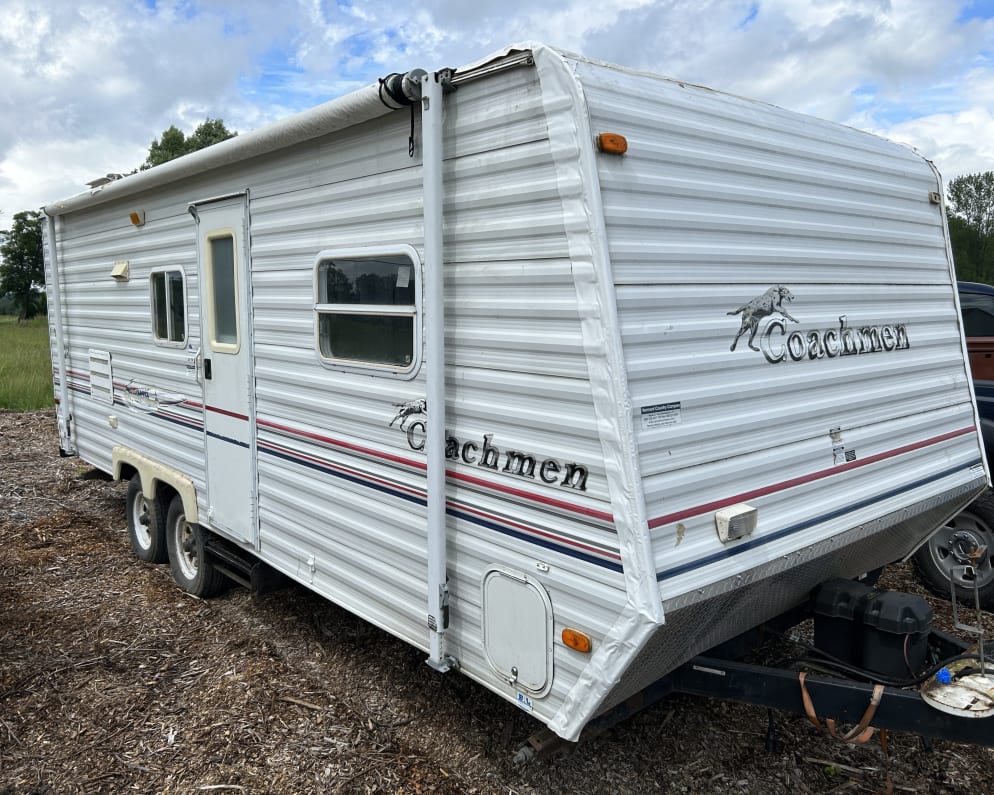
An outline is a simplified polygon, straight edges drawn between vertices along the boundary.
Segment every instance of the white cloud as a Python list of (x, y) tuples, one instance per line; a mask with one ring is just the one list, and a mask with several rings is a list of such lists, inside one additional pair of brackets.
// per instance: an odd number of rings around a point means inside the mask
[(889, 138), (912, 146), (935, 163), (946, 182), (959, 175), (994, 170), (994, 113), (985, 108), (976, 108), (954, 114), (940, 114), (921, 117), (896, 124), (888, 129), (876, 131)]
[(6, 152), (0, 167), (0, 196), (16, 194), (20, 200), (17, 205), (0, 206), (4, 213), (1, 220), (9, 223), (11, 215), (26, 209), (36, 209), (52, 201), (65, 198), (85, 190), (87, 182), (116, 169), (114, 165), (123, 159), (127, 163), (140, 163), (147, 152), (147, 146), (133, 145), (123, 149), (119, 140), (108, 136), (97, 136), (74, 141), (58, 140), (24, 143), (19, 143)]
[(85, 181), (108, 171), (126, 171), (140, 164), (150, 142), (172, 123), (190, 132), (205, 116), (222, 117), (230, 128), (244, 131), (374, 81), (384, 73), (415, 67), (459, 66), (517, 40), (538, 40), (603, 59), (744, 95), (906, 140), (937, 161), (946, 176), (994, 168), (991, 110), (994, 106), (994, 23), (967, 2), (863, 0), (704, 0), (693, 4), (672, 0), (552, 0), (540, 6), (520, 0), (444, 0), (415, 6), (390, 0), (302, 0), (280, 3), (264, 0), (49, 0), (45, 3), (6, 0), (0, 41), (0, 191), (1, 227), (12, 213), (77, 192)]

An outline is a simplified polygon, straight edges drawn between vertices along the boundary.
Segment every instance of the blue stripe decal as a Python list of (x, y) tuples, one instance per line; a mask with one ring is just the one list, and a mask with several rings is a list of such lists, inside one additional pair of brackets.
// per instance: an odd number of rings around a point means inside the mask
[(207, 431), (207, 435), (213, 438), (247, 449), (251, 446), (248, 443), (236, 440), (213, 432)]
[(264, 443), (259, 443), (258, 449), (275, 457), (318, 471), (329, 474), (355, 484), (371, 488), (375, 490), (422, 506), (426, 506), (426, 499), (397, 490), (384, 485), (370, 482), (360, 477), (348, 474), (323, 465), (268, 448)]
[(194, 420), (189, 420), (173, 415), (168, 415), (158, 412), (154, 412), (153, 416), (166, 421), (194, 431), (203, 432), (203, 427)]
[[(619, 573), (623, 571), (620, 563), (603, 560), (597, 557), (545, 539), (539, 538), (469, 514), (449, 506), (446, 511), (448, 515), (532, 544), (610, 569)], [(399, 491), (383, 485), (372, 482), (357, 476), (341, 472), (327, 466), (268, 448), (264, 442), (259, 442), (258, 449), (275, 457), (340, 478), (349, 482), (400, 498), (422, 506), (426, 505), (425, 498)]]
[(553, 551), (562, 553), (589, 563), (593, 563), (622, 574), (623, 569), (620, 563), (606, 561), (589, 554), (556, 543), (545, 539), (535, 537), (530, 535), (466, 513), (454, 508), (448, 508), (447, 513), (452, 516), (478, 525), (486, 528), (539, 546)]
[[(160, 411), (142, 411), (141, 413), (148, 416), (152, 416), (194, 431), (203, 432), (203, 425), (196, 420), (184, 418), (174, 414), (167, 414)], [(91, 391), (89, 386), (69, 382), (67, 385), (69, 390), (87, 395), (92, 395)], [(115, 395), (114, 405), (134, 411), (134, 407), (130, 406)], [(229, 439), (224, 439), (235, 444), (243, 444)], [(243, 446), (248, 447), (245, 443)]]
[(657, 572), (657, 582), (675, 577), (775, 541), (823, 522), (838, 518), (852, 512), (958, 473), (983, 463), (979, 458), (969, 464), (953, 467), (936, 474), (878, 495), (782, 529), (770, 535), (744, 542), (731, 549), (724, 550), (706, 557)]

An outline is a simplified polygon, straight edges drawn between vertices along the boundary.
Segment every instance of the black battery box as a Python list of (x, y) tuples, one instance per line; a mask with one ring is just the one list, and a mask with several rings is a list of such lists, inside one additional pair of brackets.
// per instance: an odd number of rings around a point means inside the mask
[(923, 598), (912, 594), (892, 591), (877, 591), (862, 582), (843, 579), (832, 579), (817, 587), (812, 595), (812, 608), (814, 615), (814, 644), (821, 651), (843, 662), (893, 679), (908, 679), (919, 673), (925, 664), (928, 638), (931, 629), (932, 611)]

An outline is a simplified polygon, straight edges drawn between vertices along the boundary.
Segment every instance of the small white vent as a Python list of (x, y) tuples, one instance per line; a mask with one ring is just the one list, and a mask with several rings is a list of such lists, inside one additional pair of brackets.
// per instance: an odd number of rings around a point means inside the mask
[(715, 513), (715, 519), (720, 540), (725, 543), (741, 538), (754, 532), (756, 528), (758, 519), (758, 510), (746, 504), (737, 504), (720, 510)]
[(111, 356), (110, 352), (93, 349), (89, 349), (90, 390), (91, 398), (98, 402), (113, 405), (114, 401), (114, 392)]

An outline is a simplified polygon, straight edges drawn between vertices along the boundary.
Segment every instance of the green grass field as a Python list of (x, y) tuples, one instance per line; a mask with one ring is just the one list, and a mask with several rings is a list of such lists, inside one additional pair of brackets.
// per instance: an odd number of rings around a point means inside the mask
[(54, 405), (47, 320), (45, 316), (39, 316), (24, 324), (17, 324), (15, 316), (0, 316), (0, 409), (31, 410)]

